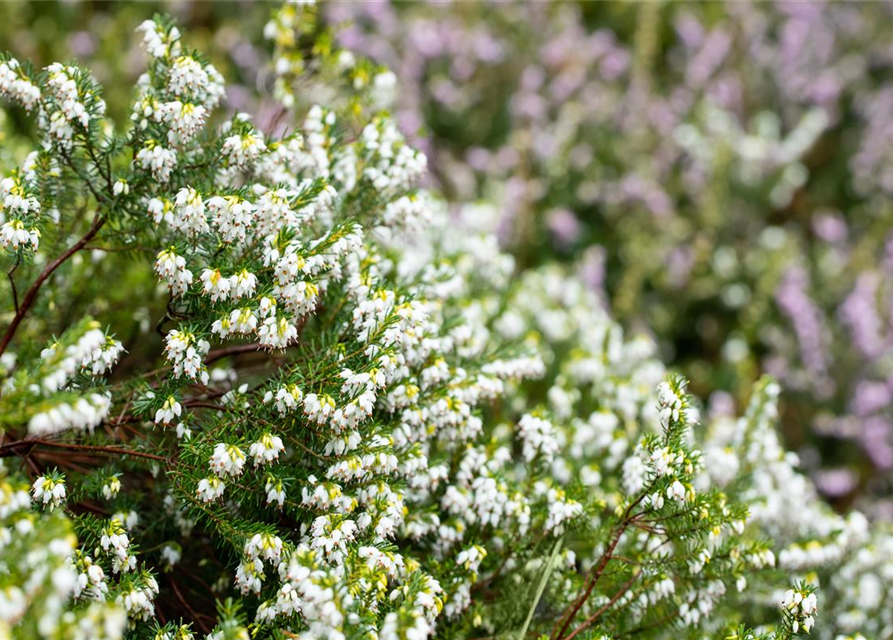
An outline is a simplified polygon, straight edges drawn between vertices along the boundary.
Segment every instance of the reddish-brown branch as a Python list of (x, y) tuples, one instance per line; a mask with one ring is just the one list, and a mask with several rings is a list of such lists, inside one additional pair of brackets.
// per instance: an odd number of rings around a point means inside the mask
[(97, 216), (86, 234), (65, 252), (48, 265), (40, 274), (26, 293), (0, 344), (0, 356), (4, 353), (25, 316), (35, 300), (43, 283), (50, 277), (57, 268), (88, 243), (95, 236), (105, 223), (106, 219), (102, 216)]
[(109, 514), (107, 510), (104, 509), (100, 506), (95, 504), (90, 501), (86, 500), (82, 500), (77, 503), (78, 507), (102, 517), (108, 517)]
[[(36, 438), (32, 438), (8, 443), (0, 446), (0, 457), (4, 457), (16, 452), (19, 448), (27, 446), (31, 447), (38, 446), (43, 446), (63, 449), (89, 451), (119, 455), (124, 455), (145, 458), (163, 462), (169, 462), (168, 458), (154, 454), (115, 447), (95, 445), (88, 445), (58, 442)], [(11, 453), (4, 453), (7, 451)]]
[(7, 272), (7, 276), (11, 286), (15, 312), (18, 313), (19, 310), (18, 293), (13, 275), (21, 261), (21, 254), (18, 254), (14, 263), (11, 268)]
[(560, 640), (580, 609), (591, 594), (594, 588), (604, 571), (621, 537), (627, 526), (626, 520), (617, 527), (617, 528), (608, 546), (591, 572), (587, 580), (583, 593), (580, 594), (569, 611), (560, 619), (557, 626), (558, 630), (553, 636), (553, 640)]
[(22, 458), (27, 464), (30, 471), (34, 474), (30, 477), (34, 478), (42, 473), (30, 455), (30, 451), (22, 452), (15, 449), (15, 454)]
[(639, 576), (639, 573), (634, 573), (632, 577), (623, 585), (613, 597), (571, 633), (562, 640), (571, 640), (576, 636), (591, 626), (596, 620), (619, 600), (633, 585)]
[(88, 466), (96, 466), (96, 457), (89, 452), (81, 453), (71, 451), (69, 456), (64, 452), (58, 451), (54, 452), (46, 451), (35, 448), (30, 451), (30, 457), (40, 460), (44, 468), (57, 467), (61, 469), (69, 469), (76, 472), (85, 474), (90, 472)]
[(196, 624), (200, 626), (205, 634), (206, 633), (210, 632), (210, 628), (207, 628), (207, 625), (202, 623), (199, 618), (199, 615), (193, 609), (186, 598), (182, 594), (175, 580), (170, 576), (170, 582), (177, 597), (180, 602), (186, 609), (192, 617)]
[(648, 490), (641, 492), (638, 498), (629, 505), (624, 512), (623, 516), (606, 549), (595, 566), (591, 569), (583, 590), (568, 611), (559, 620), (553, 633), (552, 640), (561, 640), (570, 625), (585, 602), (590, 596), (594, 588), (612, 557), (614, 551), (627, 527), (634, 523), (638, 516), (632, 515), (632, 511), (644, 498)]
[(250, 344), (238, 345), (226, 347), (210, 351), (205, 357), (204, 362), (206, 365), (228, 356), (257, 351), (263, 347), (258, 343), (252, 343)]
[(85, 251), (98, 251), (110, 253), (118, 253), (138, 251), (142, 252), (153, 253), (156, 251), (148, 247), (136, 246), (109, 247), (94, 245), (84, 246)]

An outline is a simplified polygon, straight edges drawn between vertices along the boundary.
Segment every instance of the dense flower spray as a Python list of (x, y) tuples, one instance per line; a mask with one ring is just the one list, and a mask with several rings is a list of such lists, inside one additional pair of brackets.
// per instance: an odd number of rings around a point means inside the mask
[[(869, 559), (890, 537), (854, 516), (845, 521), (827, 512), (779, 444), (773, 424), (777, 386), (766, 380), (740, 423), (699, 426), (699, 410), (681, 377), (665, 372), (648, 338), (627, 338), (584, 284), (559, 266), (520, 271), (490, 230), (472, 224), (475, 206), (454, 213), (420, 185), (428, 163), (379, 107), (392, 78), (358, 82), (372, 66), (328, 49), (320, 62), (354, 76), (330, 106), (304, 108), (298, 126), (283, 136), (265, 136), (245, 113), (218, 123), (214, 110), (225, 93), (221, 76), (164, 18), (140, 25), (149, 63), (138, 83), (129, 125), (118, 133), (106, 118), (100, 88), (84, 70), (53, 65), (40, 73), (4, 57), (2, 94), (36, 115), (42, 142), (9, 187), (20, 222), (63, 249), (39, 260), (48, 243), (10, 242), (3, 257), (34, 278), (24, 296), (15, 297), (0, 349), (4, 358), (0, 418), (5, 434), (0, 450), (15, 472), (1, 471), (0, 523), (0, 634), (17, 638), (326, 638), (332, 640), (547, 635), (556, 640), (679, 632), (785, 639), (822, 628), (824, 605), (815, 593), (817, 572), (840, 566), (842, 575), (867, 576), (864, 594), (831, 579), (829, 586), (861, 602), (847, 629), (884, 632), (883, 599), (867, 600), (872, 583), (885, 590), (890, 578)], [(125, 344), (91, 319), (71, 323), (56, 339), (41, 335), (48, 280), (92, 242), (133, 253), (156, 286), (156, 316), (140, 339), (157, 334), (153, 361), (129, 361)], [(268, 28), (285, 56), (288, 29), (313, 34), (315, 8), (288, 4)], [(758, 633), (738, 626), (754, 620), (776, 625)], [(789, 517), (792, 503), (802, 508), (803, 520)]]

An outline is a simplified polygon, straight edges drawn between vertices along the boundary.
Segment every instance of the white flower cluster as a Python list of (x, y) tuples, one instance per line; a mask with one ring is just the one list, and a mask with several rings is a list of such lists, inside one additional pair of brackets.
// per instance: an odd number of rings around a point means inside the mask
[(151, 172), (153, 178), (165, 184), (170, 181), (172, 171), (177, 167), (177, 151), (173, 149), (165, 148), (153, 140), (149, 140), (143, 148), (136, 154), (136, 160), (142, 168)]
[(298, 612), (309, 627), (309, 637), (326, 637), (336, 639), (344, 639), (344, 627), (347, 622), (345, 612), (353, 604), (353, 599), (345, 585), (317, 563), (314, 552), (304, 547), (299, 547), (291, 556), (288, 562), (284, 562), (279, 565), (279, 571), (282, 584), (274, 602), (264, 603), (258, 611), (258, 619), (263, 620), (270, 620), (278, 616), (288, 616)]
[(29, 193), (26, 186), (20, 178), (12, 177), (8, 177), (0, 181), (0, 216), (13, 215), (24, 216), (30, 214), (38, 214), (41, 209), (40, 204), (36, 197)]
[(214, 452), (209, 463), (211, 470), (215, 472), (219, 477), (224, 478), (228, 476), (237, 476), (241, 475), (246, 461), (246, 457), (244, 453), (238, 446), (222, 443), (218, 443), (214, 448)]
[[(160, 109), (164, 112), (171, 103), (179, 102), (181, 106), (175, 110), (182, 112), (183, 108), (192, 107), (204, 118), (204, 114), (216, 107), (224, 93), (224, 80), (214, 66), (200, 61), (189, 55), (182, 55), (181, 34), (175, 26), (166, 27), (153, 20), (147, 20), (137, 29), (144, 34), (143, 47), (152, 58), (165, 61), (168, 65), (167, 75), (159, 81), (163, 88), (162, 97), (169, 96), (176, 99), (161, 104)], [(149, 83), (149, 77), (143, 77), (139, 84), (145, 89)], [(150, 116), (151, 112), (145, 113), (135, 110), (135, 115)]]
[(254, 164), (262, 153), (266, 150), (266, 146), (261, 136), (255, 132), (251, 132), (240, 135), (233, 135), (226, 138), (223, 144), (222, 152), (231, 164), (240, 169), (243, 169)]
[[(276, 393), (276, 405), (280, 412), (284, 413), (302, 405), (304, 415), (311, 421), (319, 425), (327, 425), (336, 433), (351, 432), (371, 414), (377, 398), (376, 392), (384, 383), (387, 369), (376, 370), (376, 380), (372, 380), (368, 374), (362, 374), (364, 382), (359, 385), (362, 390), (354, 395), (352, 391), (358, 387), (347, 382), (341, 387), (347, 397), (355, 396), (344, 406), (339, 408), (331, 395), (311, 393), (305, 395), (298, 386), (282, 387)], [(355, 377), (351, 370), (346, 369), (341, 372), (340, 377), (347, 378)], [(268, 403), (273, 399), (273, 392), (268, 392), (265, 398)], [(382, 362), (385, 367), (391, 368), (390, 361)], [(333, 445), (343, 451), (343, 440), (341, 445)]]
[(29, 247), (34, 251), (38, 250), (40, 234), (36, 228), (26, 229), (24, 221), (19, 220), (10, 220), (0, 225), (0, 242), (2, 242), (4, 248), (11, 246), (13, 250), (17, 250), (21, 247)]
[(92, 431), (96, 427), (107, 417), (111, 406), (111, 401), (109, 396), (105, 394), (95, 393), (82, 397), (71, 403), (63, 401), (33, 414), (28, 423), (28, 432), (33, 435), (40, 436), (63, 432), (71, 429)]
[(40, 476), (35, 481), (32, 487), (32, 493), (34, 501), (40, 504), (48, 506), (50, 509), (54, 509), (63, 503), (66, 497), (66, 489), (64, 479), (50, 476)]
[(0, 241), (5, 249), (11, 247), (13, 251), (17, 251), (20, 247), (27, 247), (36, 252), (39, 246), (40, 232), (35, 224), (38, 220), (41, 208), (38, 200), (32, 194), (20, 178), (8, 177), (0, 181)]
[[(169, 146), (163, 146), (158, 138), (147, 137), (134, 160), (139, 167), (151, 173), (153, 178), (162, 183), (168, 183), (180, 160), (180, 150), (191, 143), (204, 126), (210, 111), (218, 104), (224, 93), (223, 79), (213, 65), (205, 64), (188, 55), (181, 55), (180, 34), (175, 27), (165, 29), (152, 20), (143, 23), (140, 28), (144, 35), (144, 47), (152, 57), (165, 63), (167, 70), (166, 76), (157, 79), (158, 86), (152, 87), (152, 73), (139, 80), (143, 92), (133, 106), (131, 119), (144, 131), (154, 125), (161, 128)], [(157, 216), (157, 207), (150, 205), (150, 211)]]
[(113, 568), (116, 573), (134, 571), (136, 567), (136, 557), (130, 552), (130, 541), (124, 527), (124, 522), (118, 517), (112, 517), (100, 540), (100, 546), (113, 559)]
[(226, 485), (218, 476), (210, 476), (202, 479), (198, 484), (197, 494), (200, 499), (205, 502), (212, 502), (222, 497)]
[(232, 242), (245, 243), (254, 220), (255, 212), (255, 207), (253, 203), (238, 196), (214, 196), (208, 200), (207, 206), (216, 228), (225, 242)]
[(194, 334), (174, 329), (168, 333), (165, 339), (165, 354), (167, 358), (173, 365), (174, 374), (179, 377), (184, 376), (193, 380), (198, 379), (207, 384), (209, 375), (203, 361), (204, 356), (208, 353), (210, 346), (207, 341), (196, 338)]
[(93, 350), (89, 356), (89, 360), (85, 360), (82, 364), (82, 368), (89, 369), (93, 377), (108, 374), (118, 361), (124, 350), (122, 343), (109, 336), (104, 336), (103, 342)]
[(182, 407), (175, 397), (171, 395), (165, 400), (163, 404), (156, 412), (154, 419), (156, 424), (169, 424), (182, 415)]
[(41, 97), (40, 88), (30, 80), (16, 59), (11, 58), (0, 62), (0, 95), (16, 102), (23, 106), (27, 111), (31, 111), (38, 103)]
[(98, 328), (97, 323), (93, 322), (87, 324), (87, 329), (76, 341), (66, 346), (57, 341), (41, 352), (42, 367), (47, 371), (42, 381), (43, 390), (47, 393), (53, 393), (65, 388), (71, 377), (79, 370), (89, 370), (93, 376), (99, 376), (109, 372), (117, 362), (124, 350), (122, 344)]
[(121, 483), (117, 475), (113, 475), (102, 485), (102, 493), (106, 500), (112, 500), (117, 496), (121, 488)]
[(182, 548), (176, 543), (170, 543), (163, 546), (161, 552), (161, 557), (165, 562), (168, 569), (172, 568), (179, 563), (182, 557)]
[(531, 462), (540, 454), (547, 462), (551, 462), (555, 454), (559, 449), (559, 444), (555, 438), (553, 425), (546, 420), (526, 413), (518, 423), (519, 435), (523, 444), (522, 454), (526, 462)]
[[(752, 517), (749, 526), (762, 535), (770, 535), (775, 541), (779, 567), (812, 582), (819, 575), (821, 590), (813, 596), (822, 599), (826, 619), (833, 622), (819, 632), (824, 637), (833, 638), (835, 629), (850, 634), (864, 633), (883, 636), (883, 629), (893, 623), (893, 618), (883, 607), (884, 594), (893, 591), (893, 571), (887, 555), (893, 547), (893, 534), (883, 525), (873, 525), (857, 510), (843, 517), (833, 512), (821, 499), (811, 481), (798, 472), (799, 461), (795, 455), (784, 451), (774, 426), (780, 389), (775, 382), (764, 381), (758, 387), (745, 416), (736, 421), (721, 416), (710, 423), (706, 446), (704, 487), (713, 478), (726, 479), (729, 470), (723, 467), (730, 455), (736, 458), (736, 470), (751, 477), (751, 488), (743, 493), (751, 505)], [(813, 613), (804, 613), (797, 603), (796, 612), (801, 630), (807, 624), (804, 616), (814, 618)], [(792, 593), (785, 597), (789, 606), (796, 598)], [(725, 452), (722, 456), (710, 455), (711, 449)], [(811, 608), (815, 601), (809, 600), (807, 609)]]
[[(438, 231), (447, 229), (447, 216), (426, 194), (406, 195), (424, 169), (424, 158), (404, 144), (392, 123), (379, 121), (351, 144), (336, 144), (334, 115), (316, 107), (309, 112), (301, 134), (282, 141), (263, 141), (240, 116), (224, 127), (223, 158), (214, 189), (161, 186), (146, 203), (169, 248), (159, 255), (156, 271), (174, 294), (206, 306), (212, 319), (168, 332), (166, 353), (185, 392), (191, 380), (208, 382), (200, 366), (210, 347), (203, 337), (255, 336), (261, 346), (280, 348), (292, 344), (305, 317), (316, 312), (330, 288), (343, 289), (346, 321), (341, 341), (354, 342), (349, 356), (332, 362), (330, 379), (309, 384), (288, 365), (281, 373), (284, 379), (264, 389), (264, 403), (273, 413), (276, 431), (293, 429), (297, 418), (322, 436), (319, 455), (324, 466), (299, 487), (302, 508), (317, 511), (287, 563), (283, 548), (280, 578), (288, 570), (320, 578), (285, 577), (278, 595), (259, 607), (257, 619), (267, 621), (298, 614), (311, 629), (341, 629), (352, 607), (375, 612), (388, 597), (401, 600), (396, 613), (385, 618), (382, 634), (409, 627), (427, 636), (441, 605), (438, 582), (418, 568), (406, 574), (401, 554), (379, 552), (375, 545), (399, 540), (404, 524), (417, 533), (426, 525), (441, 535), (438, 555), (462, 554), (463, 575), (448, 583), (453, 598), (449, 613), (458, 617), (469, 604), (473, 577), (490, 551), (461, 543), (466, 525), (530, 527), (531, 503), (499, 478), (511, 460), (505, 447), (494, 457), (483, 448), (474, 448), (459, 478), (450, 484), (445, 459), (477, 440), (484, 426), (473, 408), (504, 393), (507, 382), (542, 374), (543, 362), (527, 354), (477, 363), (486, 346), (485, 315), (473, 308), (461, 313), (456, 323), (448, 323), (445, 309), (462, 308), (463, 280), (476, 272), (507, 283), (512, 262), (482, 242), (467, 259), (461, 246), (448, 250), (463, 256), (458, 270), (408, 257), (404, 263), (383, 262), (379, 247), (360, 225), (340, 218), (339, 208), (363, 188), (387, 195), (371, 226), (389, 243), (414, 232), (427, 244), (430, 224), (437, 218)], [(283, 437), (272, 434), (269, 419), (239, 439), (210, 441), (198, 430), (188, 442), (211, 458), (191, 487), (200, 505), (220, 500), (226, 490), (235, 501), (259, 478), (264, 503), (289, 511), (295, 503), (286, 501)], [(262, 552), (250, 547), (235, 572), (237, 588), (244, 593), (267, 593)], [(425, 504), (438, 505), (437, 484), (456, 498), (450, 523), (406, 523), (406, 513)], [(548, 529), (558, 532), (583, 512), (581, 503), (556, 495)], [(388, 580), (364, 579), (361, 592), (350, 593), (341, 583), (355, 572), (359, 563)], [(176, 395), (168, 395), (155, 420), (166, 423), (186, 419)], [(558, 446), (547, 428), (531, 435), (531, 442), (547, 462)], [(249, 391), (244, 402), (226, 403), (237, 425), (243, 410), (256, 411)], [(373, 416), (380, 409), (399, 425), (392, 435), (383, 434)], [(351, 596), (317, 611), (311, 604), (341, 593)], [(409, 496), (390, 482), (405, 477), (413, 487)], [(257, 183), (240, 190), (237, 185), (252, 169)], [(392, 579), (403, 585), (390, 595), (383, 587)], [(295, 445), (306, 450), (316, 445), (299, 435)], [(248, 458), (265, 471), (259, 476), (245, 464)], [(203, 250), (178, 250), (187, 243)]]
[(210, 81), (208, 74), (199, 61), (190, 56), (182, 55), (174, 59), (169, 71), (167, 85), (167, 89), (175, 95), (180, 96), (193, 91), (197, 88), (204, 88)]
[(145, 586), (139, 587), (132, 587), (129, 591), (120, 593), (115, 600), (116, 604), (124, 609), (131, 619), (146, 621), (150, 620), (155, 616), (155, 609), (154, 600), (160, 591), (157, 583), (154, 578), (150, 577), (145, 580)]
[(568, 499), (564, 491), (560, 489), (553, 488), (543, 491), (544, 486), (539, 483), (536, 489), (539, 495), (544, 495), (548, 506), (548, 515), (544, 525), (544, 529), (549, 532), (558, 535), (564, 532), (567, 523), (571, 521), (583, 513), (583, 506), (578, 502), (572, 499)]
[(792, 631), (796, 634), (801, 628), (809, 634), (815, 622), (814, 617), (817, 611), (817, 599), (814, 593), (808, 592), (798, 588), (786, 591), (782, 599), (781, 606), (784, 612), (789, 618)]
[(683, 401), (669, 383), (663, 381), (658, 388), (658, 400), (660, 408), (660, 418), (662, 426), (667, 427), (671, 421), (674, 422), (679, 422), (683, 409)]
[(285, 491), (282, 481), (274, 478), (271, 476), (266, 480), (264, 491), (266, 495), (266, 503), (271, 504), (276, 503), (280, 508), (283, 506), (285, 499)]
[(191, 141), (204, 126), (207, 115), (207, 109), (202, 105), (198, 105), (188, 102), (184, 103), (179, 100), (160, 104), (158, 108), (157, 117), (170, 126), (167, 136), (168, 142), (173, 147), (181, 146)]
[(99, 96), (92, 79), (76, 67), (53, 63), (45, 69), (46, 75), (45, 86), (47, 90), (41, 99), (38, 117), (38, 124), (48, 137), (50, 141), (66, 153), (72, 150), (75, 133), (86, 130), (93, 120), (101, 119), (105, 115), (106, 107), (105, 103)]
[(422, 153), (414, 150), (406, 144), (393, 121), (385, 119), (377, 123), (371, 123), (364, 128), (361, 136), (363, 152), (368, 164), (363, 171), (363, 177), (369, 181), (376, 190), (384, 192), (408, 189), (416, 183), (427, 170), (427, 157)]
[(162, 58), (170, 56), (178, 56), (181, 50), (180, 36), (181, 36), (179, 29), (174, 26), (165, 28), (162, 24), (153, 20), (145, 20), (137, 29), (138, 32), (142, 32), (144, 40), (142, 44), (145, 50), (154, 58)]
[(269, 534), (256, 534), (245, 544), (243, 552), (244, 557), (236, 572), (235, 584), (243, 594), (256, 593), (260, 591), (264, 575), (264, 560), (272, 563), (275, 568), (280, 566), (283, 556), (283, 541), (277, 537)]
[(203, 287), (203, 292), (211, 296), (212, 301), (227, 300), (231, 295), (233, 299), (238, 299), (253, 295), (257, 284), (257, 277), (245, 269), (227, 278), (222, 276), (219, 270), (206, 269), (202, 271), (201, 280)]
[[(31, 509), (27, 486), (8, 476), (4, 466), (0, 465), (0, 562), (4, 566), (3, 584), (0, 588), (0, 634), (10, 638), (17, 638), (23, 633), (28, 637), (31, 629), (40, 629), (45, 636), (63, 628), (76, 629), (79, 636), (105, 640), (121, 640), (127, 627), (127, 616), (123, 609), (104, 601), (109, 590), (109, 584), (102, 568), (75, 549), (76, 540), (70, 523), (60, 510), (40, 513)], [(64, 485), (59, 478), (41, 477), (32, 489), (40, 501), (49, 504), (64, 498)], [(74, 610), (69, 607), (72, 598), (83, 598), (93, 601)]]
[(249, 448), (249, 455), (253, 456), (255, 466), (267, 464), (277, 461), (280, 455), (285, 449), (282, 439), (278, 436), (267, 433), (264, 433), (258, 441), (251, 444)]
[(173, 247), (159, 252), (155, 265), (155, 270), (158, 275), (166, 281), (172, 294), (176, 295), (180, 295), (186, 292), (193, 279), (193, 273), (186, 268), (186, 261), (182, 256), (178, 255), (175, 248)]
[(86, 556), (77, 551), (72, 560), (78, 573), (77, 584), (74, 591), (73, 597), (76, 599), (82, 597), (103, 601), (106, 597), (108, 593), (108, 584), (106, 580), (105, 572), (99, 564), (94, 562), (89, 556)]

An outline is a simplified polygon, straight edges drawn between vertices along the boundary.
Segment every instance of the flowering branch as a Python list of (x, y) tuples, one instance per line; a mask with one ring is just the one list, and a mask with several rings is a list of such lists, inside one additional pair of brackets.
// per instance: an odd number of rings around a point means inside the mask
[(97, 215), (86, 234), (83, 236), (61, 255), (43, 269), (26, 293), (0, 343), (0, 356), (4, 353), (28, 311), (35, 301), (42, 285), (61, 265), (91, 241), (105, 224), (106, 218), (101, 215)]
[[(642, 493), (639, 498), (630, 504), (625, 511), (620, 523), (616, 528), (607, 547), (594, 567), (590, 570), (589, 575), (582, 591), (572, 605), (559, 620), (553, 633), (552, 640), (560, 640), (563, 636), (581, 608), (592, 593), (595, 586), (605, 570), (623, 534), (629, 525), (633, 523), (637, 516), (630, 516), (631, 512), (644, 498), (646, 494)], [(581, 629), (577, 629), (564, 640), (569, 640)], [(584, 622), (584, 628), (589, 625)]]

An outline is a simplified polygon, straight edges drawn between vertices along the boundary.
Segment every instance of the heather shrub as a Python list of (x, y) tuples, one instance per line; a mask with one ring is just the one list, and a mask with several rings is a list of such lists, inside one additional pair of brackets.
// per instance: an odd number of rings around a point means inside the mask
[[(279, 80), (271, 90), (283, 104), (281, 133), (264, 134), (248, 113), (217, 114), (226, 80), (167, 17), (146, 20), (137, 29), (147, 56), (126, 122), (107, 116), (101, 85), (74, 62), (37, 69), (7, 54), (0, 63), (1, 97), (35, 120), (40, 144), (2, 182), (1, 240), (8, 286), (4, 291), (0, 393), (0, 636), (19, 638), (314, 638), (541, 637), (673, 637), (790, 638), (808, 633), (889, 635), (890, 533), (857, 513), (842, 519), (823, 504), (776, 431), (778, 384), (761, 379), (743, 416), (707, 415), (681, 376), (665, 369), (649, 336), (627, 336), (575, 270), (553, 263), (525, 269), (501, 249), (482, 205), (453, 206), (422, 186), (428, 158), (409, 144), (387, 112), (396, 87), (389, 71), (334, 47), (314, 8), (290, 4), (277, 11), (265, 33), (275, 41)], [(328, 101), (306, 105), (310, 93)]]

